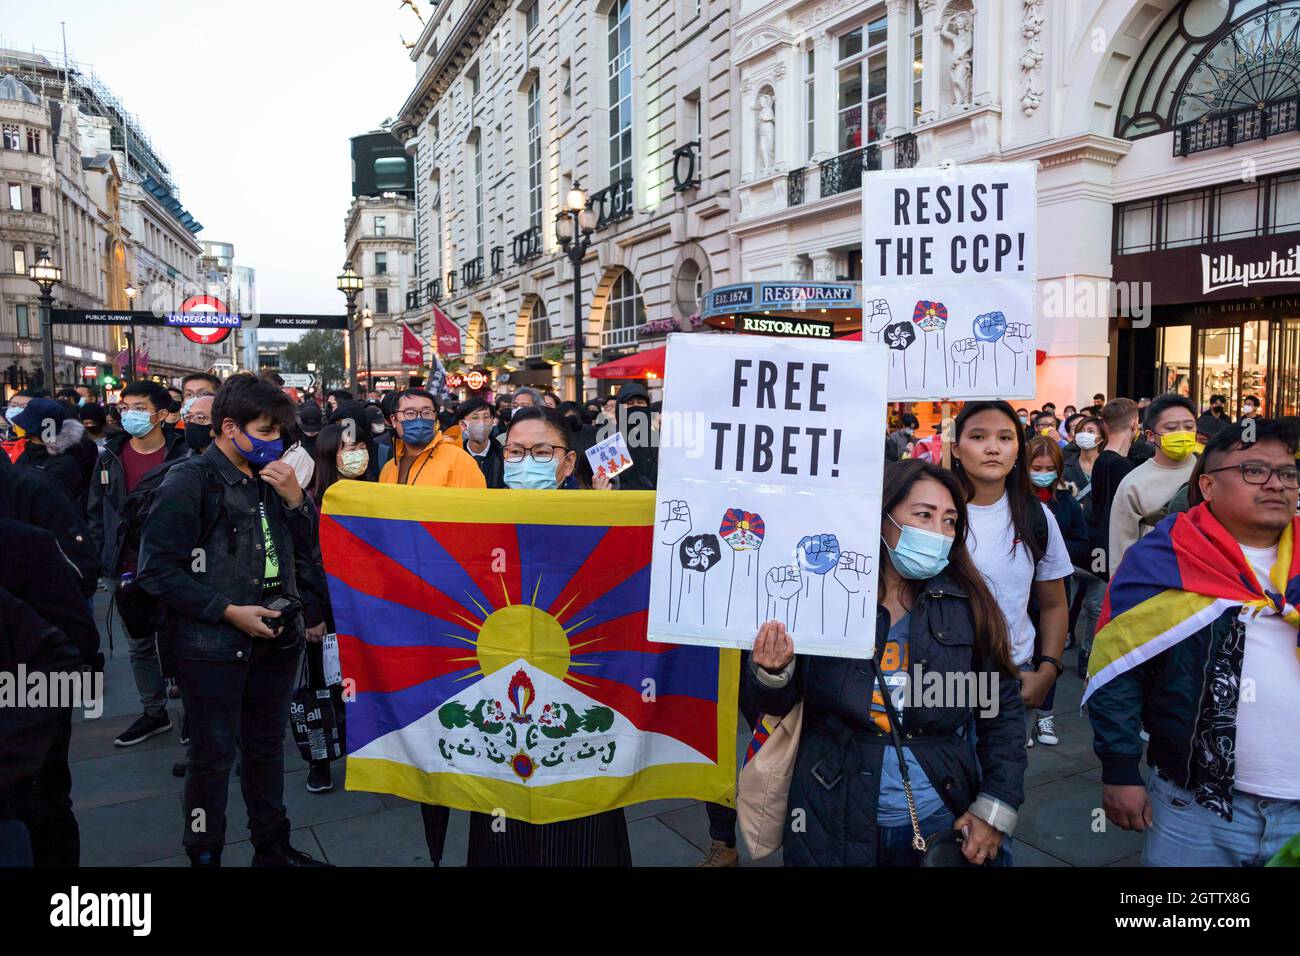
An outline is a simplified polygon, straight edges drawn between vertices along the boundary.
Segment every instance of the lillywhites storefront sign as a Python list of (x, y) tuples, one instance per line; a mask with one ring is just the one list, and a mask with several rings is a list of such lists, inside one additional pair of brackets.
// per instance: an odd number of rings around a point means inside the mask
[(1281, 282), (1289, 282), (1300, 279), (1300, 243), (1281, 254), (1275, 249), (1266, 260), (1239, 260), (1233, 254), (1213, 255), (1200, 253), (1202, 279), (1202, 295), (1233, 288), (1247, 289), (1253, 285)]

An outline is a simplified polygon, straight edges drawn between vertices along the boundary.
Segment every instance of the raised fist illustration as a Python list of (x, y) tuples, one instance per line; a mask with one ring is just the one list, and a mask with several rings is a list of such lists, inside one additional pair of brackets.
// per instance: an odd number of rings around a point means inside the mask
[(892, 320), (892, 314), (887, 300), (879, 297), (868, 304), (871, 311), (866, 324), (866, 330), (871, 333), (880, 333)]
[(851, 552), (842, 552), (834, 571), (834, 578), (850, 593), (857, 593), (864, 589), (872, 569), (872, 561), (870, 557), (859, 553)]
[(799, 568), (804, 571), (824, 575), (835, 567), (840, 555), (840, 548), (837, 538), (834, 534), (819, 534), (802, 537), (797, 546), (796, 552)]
[(766, 585), (769, 596), (778, 600), (788, 600), (798, 595), (802, 583), (800, 570), (794, 566), (778, 566), (769, 571), (766, 578)]
[(1029, 324), (1021, 323), (1010, 323), (1006, 328), (1002, 341), (1014, 352), (1018, 354), (1024, 352), (1032, 340), (1032, 330)]
[(716, 535), (710, 534), (684, 537), (679, 547), (679, 558), (684, 569), (705, 573), (721, 559), (720, 546)]
[(902, 351), (911, 346), (917, 339), (917, 334), (912, 324), (905, 322), (897, 322), (885, 328), (883, 340), (890, 350)]
[(913, 317), (913, 322), (925, 332), (929, 333), (944, 330), (948, 321), (948, 311), (943, 303), (935, 301), (923, 300), (918, 300), (914, 308)]
[(1004, 314), (1000, 310), (979, 315), (974, 319), (972, 328), (974, 336), (980, 341), (987, 342), (995, 342), (1002, 338), (1007, 329), (1008, 324)]
[(664, 502), (667, 517), (661, 520), (660, 543), (666, 545), (675, 545), (691, 531), (691, 518), (688, 504), (683, 500), (670, 500)]
[(765, 526), (761, 516), (738, 508), (731, 508), (726, 511), (721, 522), (719, 533), (723, 540), (735, 551), (757, 550), (761, 546), (765, 533)]
[(979, 355), (978, 344), (974, 338), (964, 338), (952, 344), (950, 352), (954, 361), (959, 364), (969, 364), (975, 361)]

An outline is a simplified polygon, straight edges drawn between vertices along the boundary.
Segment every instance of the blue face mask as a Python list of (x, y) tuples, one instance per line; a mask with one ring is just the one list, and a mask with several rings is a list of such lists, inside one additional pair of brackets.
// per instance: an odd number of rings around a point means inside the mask
[(895, 568), (905, 579), (924, 580), (934, 577), (946, 568), (953, 539), (945, 535), (910, 526), (899, 525), (891, 516), (886, 516), (900, 531), (897, 547), (890, 549), (886, 542), (886, 549)]
[(555, 462), (538, 462), (529, 455), (519, 462), (505, 461), (504, 466), (504, 482), (508, 488), (533, 489), (558, 489)]
[(426, 445), (433, 439), (435, 431), (435, 422), (430, 419), (418, 418), (409, 421), (403, 420), (401, 423), (402, 431), (400, 436), (403, 442), (414, 447), (422, 447)]
[(259, 467), (263, 466), (279, 459), (283, 451), (283, 439), (265, 440), (249, 435), (246, 431), (242, 435), (251, 443), (251, 450), (243, 450), (236, 441), (233, 446), (251, 465)]
[(151, 413), (143, 410), (127, 410), (122, 413), (121, 417), (123, 429), (134, 437), (143, 437), (154, 429)]
[(1047, 488), (1052, 486), (1057, 481), (1058, 475), (1056, 471), (1050, 472), (1031, 472), (1030, 477), (1033, 484), (1040, 488)]

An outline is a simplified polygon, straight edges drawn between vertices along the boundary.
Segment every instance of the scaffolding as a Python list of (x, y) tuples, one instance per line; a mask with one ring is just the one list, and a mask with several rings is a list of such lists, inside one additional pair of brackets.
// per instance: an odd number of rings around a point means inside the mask
[(0, 72), (13, 75), (43, 96), (75, 101), (83, 112), (109, 120), (111, 148), (124, 152), (129, 165), (142, 181), (149, 178), (164, 186), (173, 197), (179, 198), (179, 193), (171, 177), (170, 170), (155, 150), (149, 137), (139, 125), (138, 118), (127, 112), (120, 101), (90, 67), (55, 52), (34, 50), (29, 52), (0, 49)]

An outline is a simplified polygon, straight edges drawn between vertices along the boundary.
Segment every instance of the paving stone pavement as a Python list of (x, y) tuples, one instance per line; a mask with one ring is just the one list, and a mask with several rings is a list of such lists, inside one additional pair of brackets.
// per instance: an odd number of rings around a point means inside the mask
[[(172, 767), (186, 758), (179, 740), (180, 701), (170, 701), (174, 730), (131, 748), (114, 748), (112, 740), (140, 714), (124, 637), (119, 626), (114, 653), (106, 665), (104, 710), (98, 720), (76, 716), (71, 747), (74, 810), (81, 828), (83, 866), (185, 866), (188, 862), (181, 848), (183, 779), (172, 774)], [(1130, 866), (1139, 864), (1142, 836), (1108, 826), (1096, 833), (1101, 794), (1099, 762), (1092, 752), (1090, 726), (1077, 709), (1083, 685), (1073, 674), (1075, 651), (1067, 651), (1064, 662), (1070, 670), (1059, 684), (1055, 710), (1059, 746), (1030, 748), (1026, 798), (1014, 843), (1016, 866)], [(335, 763), (335, 790), (316, 795), (305, 791), (306, 768), (286, 730), (285, 800), (294, 829), (293, 844), (335, 864), (346, 866), (429, 866), (418, 806), (398, 797), (345, 790), (342, 763)], [(641, 866), (693, 866), (709, 845), (707, 816), (701, 801), (663, 799), (626, 808), (634, 864)], [(226, 865), (249, 865), (252, 855), (237, 777), (232, 777), (228, 810), (228, 843), (222, 858)], [(468, 833), (468, 814), (455, 810), (447, 838), (444, 865), (464, 865)], [(742, 848), (742, 866), (780, 866), (780, 853), (754, 862)], [(96, 604), (102, 634), (107, 595), (100, 592)], [(737, 733), (738, 752), (748, 741), (743, 726)]]

